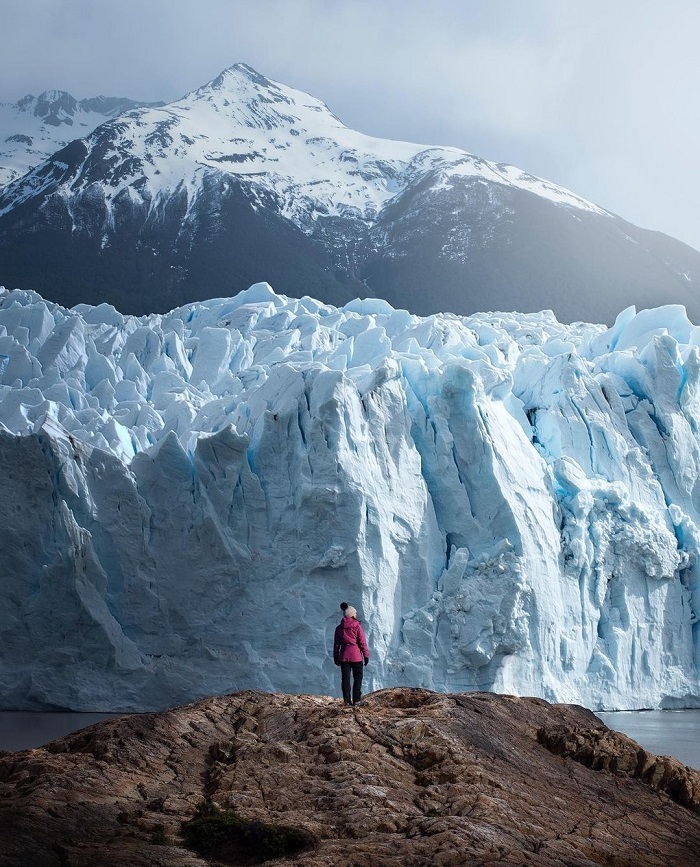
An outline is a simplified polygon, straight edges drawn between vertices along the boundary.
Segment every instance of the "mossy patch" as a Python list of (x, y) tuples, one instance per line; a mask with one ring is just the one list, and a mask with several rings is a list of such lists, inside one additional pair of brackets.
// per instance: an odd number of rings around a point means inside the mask
[(233, 811), (223, 811), (210, 801), (205, 801), (198, 808), (193, 818), (182, 825), (182, 833), (187, 846), (208, 859), (231, 865), (250, 865), (263, 863), (268, 860), (296, 854), (315, 845), (314, 837), (305, 830), (288, 826), (245, 819)]
[(155, 845), (167, 845), (169, 842), (166, 834), (164, 825), (158, 824), (153, 827), (151, 835), (151, 843)]

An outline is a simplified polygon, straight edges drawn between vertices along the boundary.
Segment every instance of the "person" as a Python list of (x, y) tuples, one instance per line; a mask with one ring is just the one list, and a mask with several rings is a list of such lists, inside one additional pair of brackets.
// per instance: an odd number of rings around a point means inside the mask
[[(361, 704), (363, 669), (369, 662), (369, 651), (365, 636), (355, 608), (345, 603), (341, 603), (341, 607), (344, 616), (335, 631), (333, 653), (334, 661), (341, 669), (341, 683), (344, 702), (345, 706), (357, 706)], [(351, 673), (352, 675), (352, 691), (351, 688)]]

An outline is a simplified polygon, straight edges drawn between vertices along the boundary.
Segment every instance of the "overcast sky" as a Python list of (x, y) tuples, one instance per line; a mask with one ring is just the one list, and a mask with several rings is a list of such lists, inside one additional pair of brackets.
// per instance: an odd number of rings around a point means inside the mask
[(79, 97), (101, 94), (170, 101), (208, 81), (234, 62), (245, 61), (265, 75), (318, 96), (348, 125), (370, 134), (430, 144), (453, 145), (493, 160), (504, 161), (565, 186), (638, 225), (666, 232), (700, 249), (700, 147), (697, 140), (700, 132), (700, 3), (687, 0), (332, 0), (0, 0), (0, 28), (4, 36), (0, 62), (0, 101), (14, 101), (24, 94), (62, 88)]

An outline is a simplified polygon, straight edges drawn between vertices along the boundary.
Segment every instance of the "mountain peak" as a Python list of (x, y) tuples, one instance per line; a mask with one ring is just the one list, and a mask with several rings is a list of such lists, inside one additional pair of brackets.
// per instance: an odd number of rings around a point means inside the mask
[(25, 95), (14, 103), (3, 103), (4, 108), (24, 114), (30, 114), (40, 118), (53, 125), (57, 125), (74, 114), (79, 104), (77, 100), (67, 91), (53, 89), (44, 91), (37, 96), (30, 93)]
[(70, 119), (75, 114), (78, 103), (76, 99), (68, 92), (60, 90), (48, 90), (40, 94), (36, 101), (34, 108), (34, 115), (43, 118), (46, 123), (56, 126), (62, 123), (73, 123)]
[(252, 82), (261, 86), (269, 86), (273, 83), (248, 64), (244, 62), (238, 62), (223, 72), (241, 74), (245, 76)]
[(0, 103), (0, 189), (20, 177), (50, 156), (66, 147), (70, 141), (87, 135), (104, 122), (139, 107), (157, 107), (163, 103), (145, 103), (124, 97), (98, 96), (78, 99), (65, 90), (48, 89), (38, 94), (27, 93), (15, 102)]
[(240, 62), (225, 69), (211, 81), (186, 95), (179, 103), (208, 103), (218, 111), (245, 127), (270, 130), (295, 126), (312, 112), (317, 116), (322, 113), (332, 121), (334, 126), (342, 125), (324, 103), (307, 93), (268, 79), (248, 64)]
[(236, 82), (242, 80), (263, 88), (276, 87), (271, 81), (259, 73), (252, 67), (244, 63), (237, 63), (225, 69), (217, 76), (198, 90), (210, 89), (219, 90), (229, 87)]

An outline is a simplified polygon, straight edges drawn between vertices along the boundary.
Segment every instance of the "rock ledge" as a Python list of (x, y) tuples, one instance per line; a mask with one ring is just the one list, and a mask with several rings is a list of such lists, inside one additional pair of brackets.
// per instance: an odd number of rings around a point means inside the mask
[(386, 689), (370, 695), (355, 711), (328, 697), (242, 692), (159, 713), (126, 717), (101, 723), (37, 749), (0, 755), (0, 863), (9, 867), (173, 867), (253, 863), (244, 852), (231, 850), (208, 860), (185, 847), (181, 829), (205, 800), (248, 820), (299, 829), (314, 839), (313, 847), (293, 857), (293, 863), (307, 867), (461, 865), (529, 865), (567, 867), (697, 867), (700, 848), (700, 774), (670, 759), (654, 757), (628, 738), (606, 728), (597, 717), (582, 708), (494, 694), (438, 694), (418, 689)]

